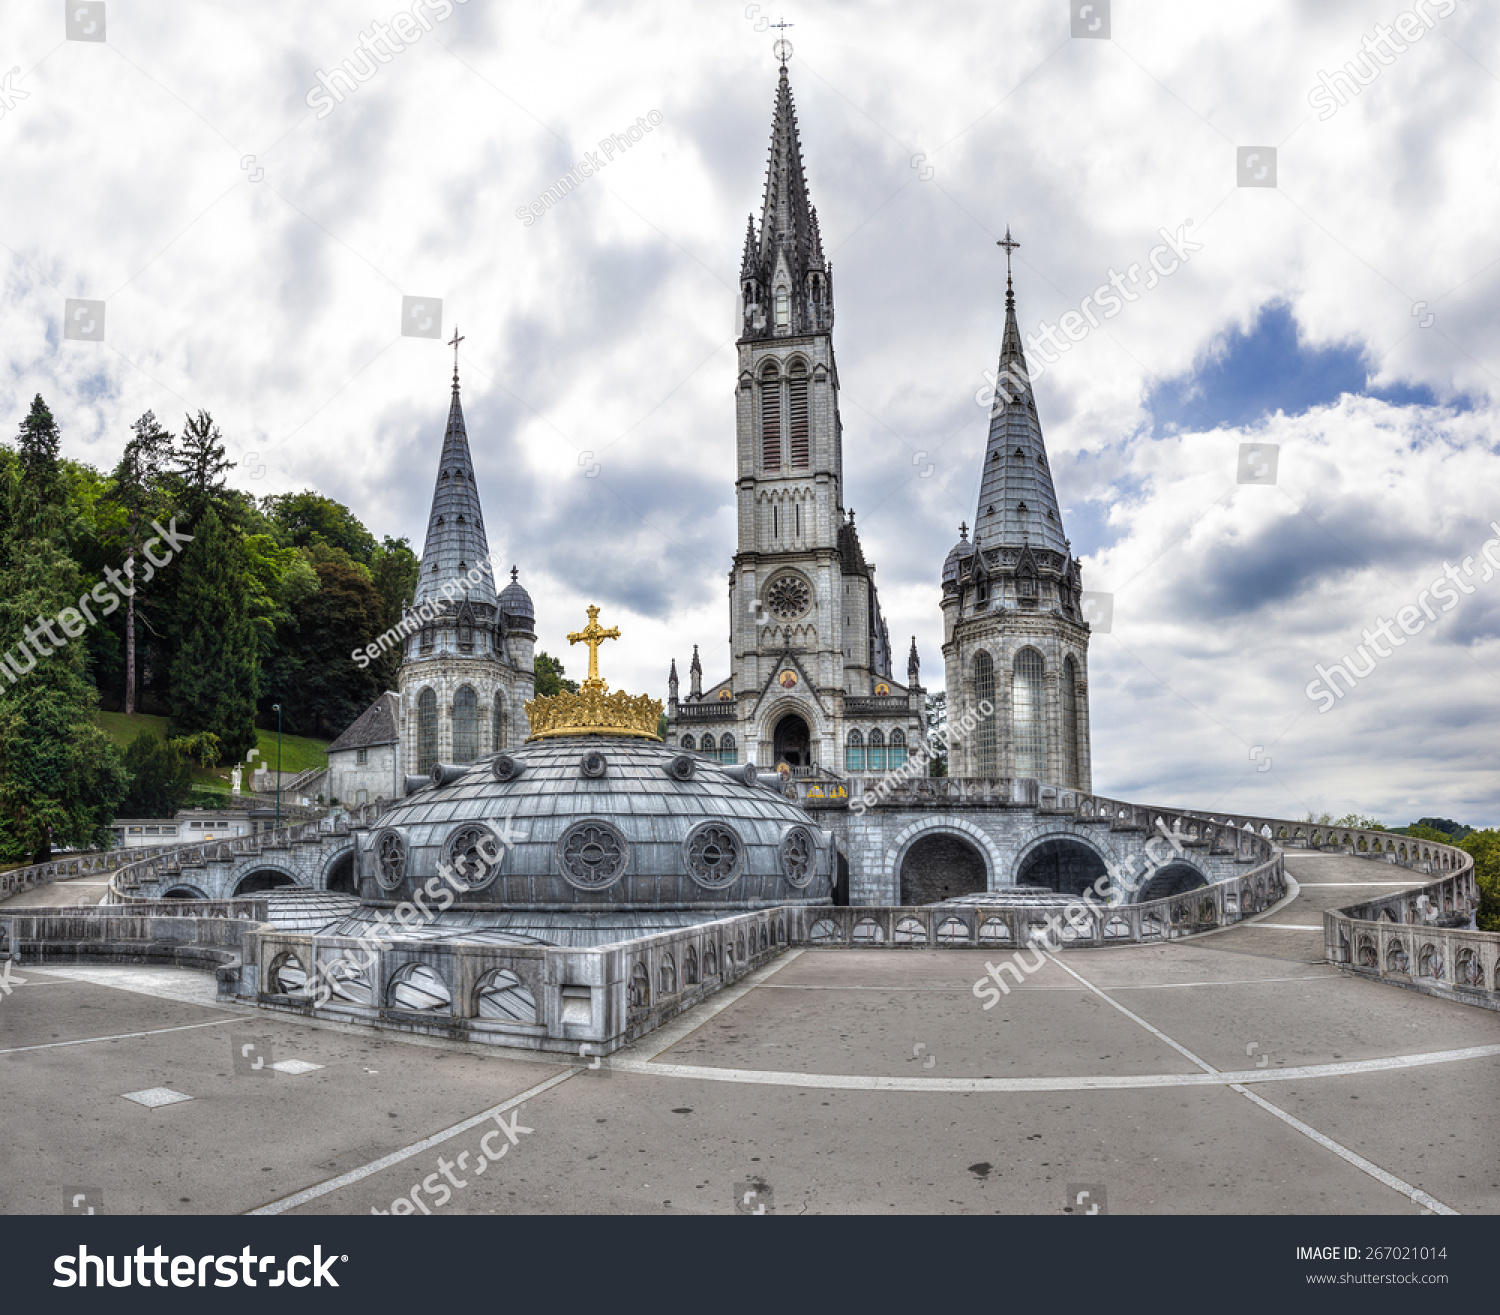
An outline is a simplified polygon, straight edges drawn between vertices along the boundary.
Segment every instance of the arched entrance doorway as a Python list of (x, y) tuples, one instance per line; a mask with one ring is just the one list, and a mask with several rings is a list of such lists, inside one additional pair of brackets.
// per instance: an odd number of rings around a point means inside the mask
[(841, 852), (835, 851), (836, 859), (836, 869), (835, 880), (832, 893), (832, 903), (836, 906), (849, 906), (849, 867), (847, 857)]
[(234, 891), (236, 897), (283, 887), (293, 886), (297, 883), (286, 874), (270, 869), (262, 869), (248, 875), (237, 884)]
[(1152, 874), (1151, 878), (1142, 885), (1134, 900), (1138, 903), (1174, 896), (1207, 885), (1207, 880), (1198, 870), (1189, 864), (1180, 861), (1168, 864)]
[(353, 894), (357, 894), (354, 872), (354, 852), (352, 846), (349, 851), (335, 860), (328, 870), (326, 887), (329, 891)]
[(989, 885), (984, 857), (974, 844), (958, 836), (945, 833), (930, 833), (919, 838), (908, 849), (902, 863), (900, 878), (900, 903), (904, 906), (928, 904), (964, 895), (984, 892)]
[(1049, 888), (1063, 895), (1076, 896), (1090, 890), (1107, 871), (1104, 861), (1093, 848), (1079, 840), (1058, 836), (1043, 842), (1029, 853), (1017, 871), (1015, 879), (1017, 885)]
[(810, 730), (807, 723), (801, 715), (793, 712), (785, 715), (777, 722), (773, 735), (773, 766), (785, 762), (794, 768), (811, 766)]

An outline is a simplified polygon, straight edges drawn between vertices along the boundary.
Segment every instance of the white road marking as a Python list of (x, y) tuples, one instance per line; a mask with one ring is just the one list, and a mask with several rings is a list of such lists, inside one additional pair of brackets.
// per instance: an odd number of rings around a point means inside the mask
[[(1500, 1057), (1500, 1044), (1462, 1049), (1285, 1068), (1218, 1071), (1209, 1066), (1202, 1072), (1061, 1077), (971, 1078), (931, 1078), (734, 1069), (611, 1058), (612, 1071), (694, 1080), (841, 1090), (950, 1093), (1063, 1092), (1213, 1086), (1306, 1080), (1410, 1069), (1437, 1064)], [(1171, 1047), (1181, 1050), (1170, 1038), (1164, 1038)], [(1196, 1056), (1189, 1056), (1193, 1063), (1204, 1065)]]
[(433, 1148), (454, 1137), (511, 1110), (572, 1078), (578, 1070), (569, 1068), (520, 1094), (448, 1128), (360, 1167), (246, 1213), (253, 1216), (277, 1215), (366, 1178)]
[[(1232, 1089), (1363, 1172), (1435, 1213), (1455, 1216), (1459, 1213), (1418, 1188), (1397, 1177), (1248, 1090), (1243, 1077), (1235, 1074), (1230, 1083)], [(1132, 1014), (1101, 989), (1093, 987), (1100, 998), (1136, 1022), (1208, 1073), (1228, 1077), (1144, 1020)], [(1366, 1066), (1390, 1061), (1355, 1061), (1350, 1067), (1358, 1071), (1374, 1071)], [(1091, 986), (1086, 980), (1059, 962), (1053, 954), (1047, 957), (1079, 981)], [(1470, 1058), (1475, 1050), (1492, 1050), (1500, 1054), (1500, 1047), (1476, 1047), (1467, 1052)], [(1291, 1070), (1282, 1070), (1279, 1076), (1284, 1079)], [(1415, 1056), (1393, 1057), (1410, 1061)], [(1445, 1052), (1454, 1056), (1465, 1052)]]

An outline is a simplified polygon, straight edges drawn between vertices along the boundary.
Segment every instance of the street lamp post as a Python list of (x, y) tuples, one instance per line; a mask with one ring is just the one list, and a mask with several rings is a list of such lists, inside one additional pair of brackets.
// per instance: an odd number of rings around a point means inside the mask
[(282, 758), (281, 752), (282, 736), (282, 706), (278, 703), (271, 706), (278, 716), (277, 737), (277, 766), (276, 789), (276, 807), (274, 829), (279, 829), (280, 819), (281, 774)]

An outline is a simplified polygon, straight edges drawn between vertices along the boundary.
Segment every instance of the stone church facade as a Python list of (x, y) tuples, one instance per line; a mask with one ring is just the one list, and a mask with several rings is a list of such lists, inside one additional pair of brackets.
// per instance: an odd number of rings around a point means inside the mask
[(894, 679), (892, 646), (875, 585), (875, 565), (864, 557), (852, 509), (845, 510), (831, 266), (824, 257), (815, 209), (809, 202), (790, 87), (783, 66), (778, 88), (760, 225), (750, 220), (743, 253), (736, 395), (738, 544), (729, 580), (730, 674), (705, 688), (696, 648), (683, 697), (674, 659), (669, 677), (668, 741), (726, 762), (750, 760), (765, 768), (787, 764), (797, 774), (887, 771), (901, 767), (925, 737), (925, 699), (913, 640), (904, 685)]

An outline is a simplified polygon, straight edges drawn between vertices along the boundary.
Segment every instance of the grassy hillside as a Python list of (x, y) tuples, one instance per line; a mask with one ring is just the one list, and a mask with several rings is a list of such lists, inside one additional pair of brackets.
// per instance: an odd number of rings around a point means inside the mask
[[(144, 729), (164, 739), (167, 735), (168, 718), (139, 713), (128, 717), (123, 713), (101, 711), (97, 716), (98, 723), (108, 736), (123, 750)], [(283, 734), (281, 748), (282, 772), (295, 773), (314, 767), (326, 767), (328, 741)], [(255, 763), (275, 770), (277, 758), (277, 737), (274, 729), (257, 728), (259, 756)], [(194, 768), (194, 783), (201, 788), (229, 791), (229, 764), (211, 771)]]

